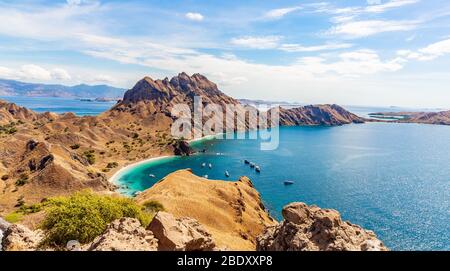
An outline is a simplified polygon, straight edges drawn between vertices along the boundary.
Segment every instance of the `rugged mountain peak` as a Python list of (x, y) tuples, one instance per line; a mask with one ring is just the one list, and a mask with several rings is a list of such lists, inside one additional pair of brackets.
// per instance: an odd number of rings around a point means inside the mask
[(134, 87), (126, 92), (124, 96), (123, 103), (126, 105), (137, 103), (141, 101), (147, 102), (151, 102), (159, 104), (172, 102), (173, 99), (176, 98), (173, 102), (186, 102), (191, 103), (194, 96), (200, 96), (207, 99), (207, 102), (215, 102), (219, 103), (222, 101), (232, 102), (236, 105), (237, 101), (226, 95), (218, 89), (217, 85), (211, 81), (205, 76), (197, 73), (191, 76), (184, 72), (183, 72), (169, 79), (167, 78), (155, 80), (148, 76), (139, 81)]

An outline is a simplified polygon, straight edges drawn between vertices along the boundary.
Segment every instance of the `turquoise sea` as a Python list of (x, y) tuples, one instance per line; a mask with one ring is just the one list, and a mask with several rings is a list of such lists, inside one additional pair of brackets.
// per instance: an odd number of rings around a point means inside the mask
[[(280, 220), (280, 211), (285, 204), (295, 201), (300, 201), (326, 208), (338, 209), (344, 219), (375, 231), (378, 236), (392, 250), (450, 250), (450, 126), (406, 124), (370, 123), (337, 127), (284, 127), (280, 129), (280, 147), (273, 151), (261, 151), (259, 140), (206, 140), (195, 143), (194, 147), (199, 150), (206, 149), (206, 152), (188, 157), (168, 158), (146, 164), (142, 164), (121, 174), (118, 182), (127, 188), (122, 188), (121, 192), (129, 195), (148, 188), (174, 170), (190, 168), (199, 176), (207, 175), (211, 179), (226, 179), (224, 172), (229, 171), (231, 180), (235, 180), (244, 175), (250, 177), (272, 215)], [(261, 173), (257, 173), (244, 163), (245, 158), (261, 166)], [(212, 163), (212, 169), (202, 168), (201, 163)], [(284, 185), (284, 180), (292, 180), (295, 184), (288, 186)], [(148, 174), (154, 174), (157, 178), (151, 178)]]
[[(275, 151), (261, 151), (259, 140), (204, 140), (192, 144), (198, 151), (206, 148), (206, 152), (189, 157), (169, 158), (141, 165), (123, 173), (119, 180), (120, 184), (129, 188), (119, 190), (128, 195), (148, 188), (174, 170), (190, 168), (199, 176), (208, 175), (210, 179), (227, 179), (224, 174), (225, 170), (229, 171), (231, 181), (245, 175), (251, 178), (272, 215), (280, 220), (280, 209), (289, 202), (300, 201), (326, 208), (336, 208), (345, 219), (375, 231), (388, 247), (395, 250), (450, 250), (450, 126), (406, 124), (368, 123), (335, 127), (284, 127), (280, 129), (280, 145)], [(96, 115), (109, 109), (115, 103), (83, 102), (75, 99), (55, 98), (0, 97), (39, 112), (51, 111), (56, 113), (73, 112), (79, 115)], [(351, 111), (362, 116), (375, 112), (404, 111), (400, 108), (345, 107)], [(257, 173), (244, 163), (245, 158), (261, 166), (261, 173)], [(212, 163), (212, 169), (202, 168), (201, 163)], [(286, 180), (291, 180), (295, 183), (288, 187), (282, 183)], [(154, 174), (157, 178), (151, 178), (148, 174)]]

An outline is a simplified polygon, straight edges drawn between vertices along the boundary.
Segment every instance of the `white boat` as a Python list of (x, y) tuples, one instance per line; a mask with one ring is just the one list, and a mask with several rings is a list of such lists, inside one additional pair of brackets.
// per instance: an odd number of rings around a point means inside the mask
[(230, 177), (230, 175), (228, 171), (225, 171), (225, 175), (226, 177)]
[(153, 174), (149, 174), (149, 177), (154, 178), (155, 178), (157, 177)]
[(203, 177), (207, 179), (208, 179), (208, 175), (204, 175)]
[(256, 165), (252, 162), (251, 161), (250, 166), (251, 168), (255, 168)]
[(260, 172), (261, 170), (259, 166), (255, 166), (255, 168), (256, 172)]
[(210, 162), (208, 166), (211, 170), (212, 167), (212, 164)]

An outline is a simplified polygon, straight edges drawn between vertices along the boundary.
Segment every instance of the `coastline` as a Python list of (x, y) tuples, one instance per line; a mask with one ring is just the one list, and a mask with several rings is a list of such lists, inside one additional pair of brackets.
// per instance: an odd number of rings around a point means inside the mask
[(137, 166), (144, 164), (155, 162), (163, 159), (177, 157), (174, 155), (165, 155), (163, 156), (159, 156), (150, 158), (133, 163), (127, 165), (121, 168), (111, 176), (108, 180), (109, 182), (113, 184), (118, 184), (115, 182), (119, 179), (120, 175), (129, 170)]
[[(112, 175), (107, 181), (111, 183), (117, 185), (117, 181), (123, 173), (137, 166), (154, 162), (159, 161), (163, 159), (172, 158), (176, 157), (176, 155), (164, 155), (162, 156), (158, 156), (142, 160), (134, 163), (128, 164), (121, 168)], [(192, 143), (198, 143), (204, 140), (210, 140), (223, 133), (219, 133), (217, 134), (204, 136), (199, 138), (192, 139), (187, 141), (189, 144)]]

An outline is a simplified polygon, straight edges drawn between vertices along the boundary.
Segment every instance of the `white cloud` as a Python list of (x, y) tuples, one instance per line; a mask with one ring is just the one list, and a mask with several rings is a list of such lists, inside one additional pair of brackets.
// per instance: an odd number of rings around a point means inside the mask
[(348, 38), (357, 38), (370, 36), (375, 34), (387, 32), (402, 31), (407, 31), (412, 30), (416, 28), (419, 22), (415, 21), (395, 21), (373, 20), (369, 20), (365, 21), (355, 21), (347, 22), (340, 24), (336, 25), (326, 32), (326, 34), (333, 35), (341, 35)]
[(114, 84), (118, 82), (112, 77), (113, 76), (103, 74), (99, 74), (90, 79), (89, 81), (93, 83), (99, 83), (110, 84)]
[(290, 13), (300, 10), (303, 7), (297, 6), (295, 7), (281, 8), (277, 9), (273, 9), (269, 11), (264, 14), (264, 17), (270, 19), (279, 19)]
[(55, 80), (63, 81), (67, 81), (72, 79), (71, 75), (65, 70), (60, 68), (56, 68), (51, 71), (51, 78)]
[(412, 59), (422, 61), (429, 61), (445, 55), (450, 54), (450, 39), (446, 39), (429, 45), (416, 51), (406, 50), (398, 50), (397, 54), (408, 59)]
[(370, 5), (377, 5), (381, 4), (381, 0), (367, 0), (367, 3)]
[(12, 68), (0, 67), (0, 77), (10, 79), (30, 81), (53, 81), (51, 80), (60, 81), (66, 81), (71, 79), (70, 74), (65, 70), (60, 68), (48, 69), (42, 67), (38, 65), (32, 64), (27, 64), (15, 69)]
[(310, 71), (319, 74), (329, 73), (330, 72), (345, 76), (356, 77), (363, 75), (373, 74), (381, 72), (392, 72), (397, 71), (403, 68), (403, 60), (399, 58), (385, 61), (381, 60), (378, 54), (372, 50), (357, 50), (339, 54), (336, 60), (328, 60), (322, 57), (308, 57), (300, 58), (297, 64), (301, 67), (305, 67)]
[(248, 36), (246, 37), (234, 38), (231, 40), (231, 44), (242, 47), (256, 49), (273, 49), (278, 47), (279, 41), (280, 41), (282, 37), (278, 36), (268, 36), (254, 37)]
[(201, 21), (205, 18), (204, 17), (202, 14), (198, 13), (189, 12), (185, 14), (185, 17), (190, 20), (195, 21)]
[(290, 43), (280, 43), (283, 37), (277, 36), (266, 36), (256, 37), (249, 36), (245, 37), (235, 38), (231, 39), (230, 43), (236, 46), (253, 49), (274, 49), (281, 50), (287, 52), (312, 52), (332, 50), (343, 49), (352, 47), (354, 45), (347, 43), (329, 43), (320, 45), (310, 46), (304, 46), (300, 44)]
[(66, 0), (66, 3), (70, 6), (75, 6), (86, 5), (93, 4), (97, 4), (100, 2), (97, 0)]
[(101, 31), (97, 28), (102, 24), (80, 19), (84, 16), (90, 15), (96, 12), (100, 9), (99, 5), (94, 4), (76, 6), (66, 5), (54, 7), (31, 6), (26, 9), (21, 9), (8, 6), (0, 6), (0, 21), (5, 23), (0, 24), (0, 34), (8, 36), (24, 38), (32, 38), (38, 40), (48, 40), (71, 39), (73, 35), (80, 33), (90, 33), (96, 31)]
[(421, 0), (392, 0), (383, 4), (379, 4), (366, 7), (365, 12), (376, 13), (384, 12), (387, 10), (404, 6), (414, 4), (420, 1)]
[(343, 49), (352, 47), (354, 45), (347, 43), (328, 43), (328, 44), (312, 46), (303, 46), (299, 44), (282, 44), (279, 49), (285, 51), (290, 52), (313, 52), (331, 50)]

